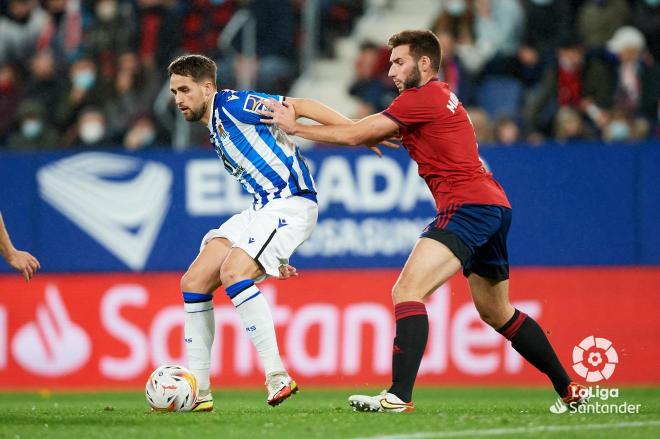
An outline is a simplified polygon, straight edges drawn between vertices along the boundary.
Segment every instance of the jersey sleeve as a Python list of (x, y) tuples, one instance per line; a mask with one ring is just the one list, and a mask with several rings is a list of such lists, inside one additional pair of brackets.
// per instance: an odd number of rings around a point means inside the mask
[(261, 101), (271, 98), (280, 102), (284, 102), (284, 96), (257, 92), (253, 91), (235, 91), (227, 90), (223, 92), (223, 106), (226, 111), (240, 122), (255, 125), (261, 123), (260, 120), (263, 116), (257, 112), (262, 106)]
[(391, 119), (400, 126), (406, 127), (418, 123), (428, 122), (438, 117), (437, 111), (430, 102), (422, 97), (419, 92), (412, 90), (407, 90), (402, 93), (391, 103), (389, 107), (381, 113)]

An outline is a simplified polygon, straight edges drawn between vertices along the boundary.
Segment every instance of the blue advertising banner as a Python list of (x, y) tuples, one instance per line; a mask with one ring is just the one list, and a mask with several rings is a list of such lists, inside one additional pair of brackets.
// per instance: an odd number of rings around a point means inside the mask
[[(77, 152), (73, 154), (0, 154), (0, 207), (15, 245), (39, 256), (44, 271), (63, 272), (156, 271), (184, 271), (196, 255), (203, 235), (251, 203), (251, 199), (225, 171), (212, 152), (185, 152), (153, 151), (131, 154), (107, 150)], [(512, 265), (593, 265), (660, 264), (660, 235), (654, 229), (660, 221), (660, 156), (656, 144), (630, 147), (595, 144), (563, 147), (483, 149), (482, 157), (509, 195), (515, 214), (509, 240)], [(419, 233), (435, 214), (433, 199), (405, 150), (389, 151), (380, 159), (366, 150), (318, 148), (304, 153), (316, 179), (320, 211), (318, 226), (309, 240), (297, 250), (292, 262), (300, 268), (365, 268), (402, 266)], [(0, 263), (0, 271), (9, 271), (6, 265)]]

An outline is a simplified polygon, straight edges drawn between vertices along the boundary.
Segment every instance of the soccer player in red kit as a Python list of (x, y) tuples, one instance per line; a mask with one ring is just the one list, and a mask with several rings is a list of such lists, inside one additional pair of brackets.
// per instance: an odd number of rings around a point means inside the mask
[(268, 110), (263, 110), (264, 122), (275, 123), (286, 132), (315, 141), (348, 145), (373, 144), (396, 135), (401, 136), (403, 145), (419, 166), (419, 173), (431, 190), (437, 206), (437, 216), (423, 231), (392, 290), (396, 321), (396, 336), (394, 341), (392, 363), (392, 386), (378, 396), (354, 395), (349, 398), (350, 406), (360, 411), (401, 412), (413, 411), (412, 390), (428, 338), (428, 318), (423, 300), (462, 268), (467, 278), (474, 303), (482, 319), (510, 341), (514, 349), (539, 370), (547, 375), (564, 403), (581, 403), (577, 392), (582, 386), (572, 381), (562, 366), (541, 327), (529, 316), (513, 307), (508, 300), (509, 268), (506, 240), (511, 221), (511, 207), (503, 189), (480, 162), (474, 130), (468, 115), (459, 100), (437, 76), (442, 52), (437, 37), (429, 30), (407, 30), (393, 35), (389, 41), (391, 51), (389, 75), (401, 93), (384, 112), (366, 117), (358, 122), (341, 125), (304, 125), (296, 122), (296, 104), (268, 102)]

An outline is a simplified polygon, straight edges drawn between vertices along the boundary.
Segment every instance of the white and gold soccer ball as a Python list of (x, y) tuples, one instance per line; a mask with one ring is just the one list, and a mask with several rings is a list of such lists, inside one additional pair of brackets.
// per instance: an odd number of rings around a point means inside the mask
[(196, 401), (197, 391), (197, 382), (194, 374), (183, 366), (175, 365), (165, 365), (158, 368), (152, 372), (146, 384), (145, 392), (147, 401), (153, 411), (190, 411), (193, 407)]

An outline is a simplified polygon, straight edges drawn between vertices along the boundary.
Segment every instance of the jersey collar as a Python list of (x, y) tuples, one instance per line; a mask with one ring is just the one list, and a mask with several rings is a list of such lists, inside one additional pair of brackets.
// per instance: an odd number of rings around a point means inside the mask
[(208, 127), (209, 131), (213, 132), (213, 124), (214, 112), (215, 102), (218, 92), (216, 91), (211, 101), (212, 106), (211, 111), (211, 112), (207, 125), (207, 129)]

